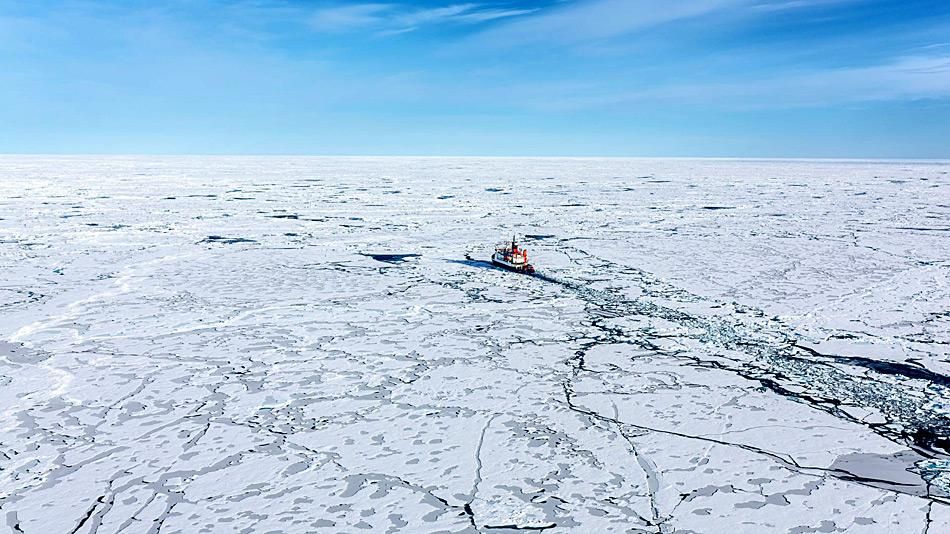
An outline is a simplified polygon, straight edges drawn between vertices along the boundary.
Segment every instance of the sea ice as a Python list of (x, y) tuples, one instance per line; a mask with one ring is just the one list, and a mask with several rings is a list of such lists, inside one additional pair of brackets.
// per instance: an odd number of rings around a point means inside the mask
[[(924, 162), (415, 158), (79, 157), (0, 156), (0, 524), (12, 532), (455, 532), (500, 531), (704, 533), (944, 532), (950, 520), (950, 163)], [(518, 232), (540, 272), (531, 278), (487, 265), (493, 243)]]

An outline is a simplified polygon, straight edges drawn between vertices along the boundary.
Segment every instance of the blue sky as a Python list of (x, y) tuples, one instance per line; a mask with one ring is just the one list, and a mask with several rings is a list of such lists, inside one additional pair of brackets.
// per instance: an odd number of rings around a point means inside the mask
[(950, 2), (943, 0), (596, 0), (480, 1), (158, 0), (97, 1), (93, 0), (0, 0), (0, 153), (90, 153), (526, 155), (950, 158)]

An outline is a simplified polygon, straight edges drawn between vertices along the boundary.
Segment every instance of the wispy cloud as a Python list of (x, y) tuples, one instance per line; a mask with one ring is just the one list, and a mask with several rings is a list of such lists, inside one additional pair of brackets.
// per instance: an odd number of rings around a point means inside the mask
[(370, 31), (382, 35), (393, 35), (410, 32), (422, 27), (443, 24), (473, 24), (534, 13), (536, 9), (512, 9), (500, 8), (478, 3), (460, 3), (431, 8), (414, 8), (404, 4), (388, 3), (366, 3), (351, 5), (338, 5), (316, 9), (309, 21), (310, 28), (318, 31), (332, 33), (347, 33), (357, 31)]
[(475, 39), (479, 42), (499, 46), (552, 42), (576, 43), (614, 37), (679, 20), (697, 17), (738, 5), (748, 4), (750, 0), (681, 0), (674, 2), (663, 0), (585, 0), (567, 4), (487, 30)]
[(765, 12), (772, 12), (802, 9), (824, 8), (831, 7), (841, 4), (855, 3), (861, 0), (772, 0), (757, 3), (753, 5), (754, 9)]
[(950, 55), (918, 55), (900, 57), (880, 64), (858, 67), (831, 68), (781, 74), (767, 79), (750, 79), (741, 83), (721, 84), (697, 84), (693, 86), (667, 90), (673, 99), (678, 94), (685, 99), (691, 98), (698, 102), (711, 102), (731, 107), (759, 109), (766, 108), (823, 107), (853, 103), (950, 99)]
[(386, 19), (393, 8), (392, 4), (372, 3), (335, 6), (317, 10), (309, 20), (309, 25), (315, 30), (331, 32), (345, 32), (381, 24)]
[(906, 56), (871, 66), (805, 70), (762, 78), (749, 77), (731, 82), (712, 80), (650, 85), (634, 89), (623, 89), (621, 83), (605, 79), (585, 85), (553, 85), (533, 87), (524, 86), (508, 89), (508, 93), (516, 95), (514, 104), (549, 112), (614, 109), (640, 109), (644, 104), (655, 105), (694, 106), (702, 109), (749, 110), (810, 108), (864, 103), (950, 99), (950, 54)]

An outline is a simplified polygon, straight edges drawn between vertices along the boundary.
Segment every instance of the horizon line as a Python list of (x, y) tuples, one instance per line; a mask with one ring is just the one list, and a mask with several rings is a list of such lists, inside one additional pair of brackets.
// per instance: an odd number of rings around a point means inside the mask
[(790, 161), (813, 162), (895, 162), (950, 163), (950, 158), (892, 157), (820, 157), (798, 156), (700, 156), (696, 155), (682, 156), (604, 155), (432, 155), (406, 154), (319, 154), (297, 153), (93, 153), (40, 153), (12, 153), (0, 152), (0, 158), (19, 157), (95, 157), (112, 158), (135, 157), (139, 158), (152, 157), (180, 157), (209, 158), (220, 157), (295, 158), (351, 159), (364, 158), (397, 159), (519, 159), (619, 159), (642, 160), (693, 160), (744, 161)]

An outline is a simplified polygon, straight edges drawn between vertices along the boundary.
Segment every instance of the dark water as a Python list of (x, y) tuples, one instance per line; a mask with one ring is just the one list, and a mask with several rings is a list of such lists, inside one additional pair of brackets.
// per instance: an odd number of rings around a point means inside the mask
[(412, 258), (420, 257), (420, 254), (410, 253), (405, 254), (362, 254), (362, 255), (373, 259), (380, 262), (392, 264), (398, 264), (403, 263)]

